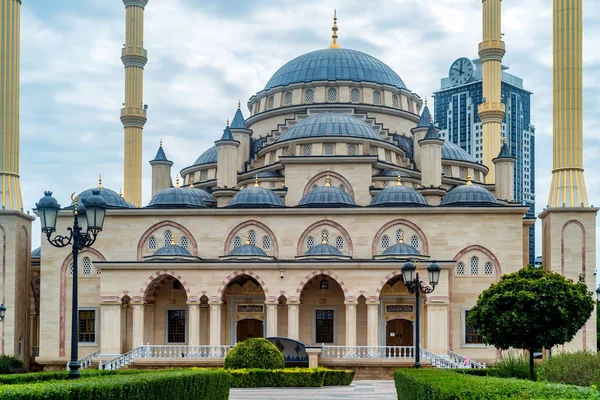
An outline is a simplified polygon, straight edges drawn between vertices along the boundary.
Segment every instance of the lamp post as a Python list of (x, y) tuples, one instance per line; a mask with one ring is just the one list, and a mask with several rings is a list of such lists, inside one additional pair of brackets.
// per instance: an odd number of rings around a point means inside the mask
[(414, 346), (415, 361), (414, 366), (416, 368), (420, 368), (420, 293), (428, 294), (433, 292), (438, 283), (441, 269), (437, 263), (433, 262), (429, 265), (427, 269), (429, 277), (429, 282), (430, 286), (423, 284), (419, 277), (418, 265), (410, 261), (404, 264), (402, 268), (403, 280), (408, 289), (411, 294), (415, 294), (416, 299), (415, 304), (416, 310), (415, 325), (416, 323)]
[(46, 234), (48, 242), (55, 247), (60, 248), (72, 245), (73, 267), (72, 306), (71, 345), (71, 359), (68, 365), (69, 369), (68, 378), (77, 379), (80, 375), (79, 370), (80, 366), (78, 358), (78, 255), (81, 250), (92, 245), (96, 240), (98, 233), (102, 230), (106, 211), (106, 204), (99, 190), (93, 190), (92, 195), (82, 202), (84, 207), (78, 204), (79, 197), (70, 196), (74, 203), (73, 213), (74, 219), (73, 226), (66, 228), (69, 232), (68, 236), (58, 235), (51, 239), (51, 235), (56, 231), (57, 218), (60, 207), (56, 199), (52, 197), (52, 192), (47, 191), (36, 205), (41, 221), (41, 231)]

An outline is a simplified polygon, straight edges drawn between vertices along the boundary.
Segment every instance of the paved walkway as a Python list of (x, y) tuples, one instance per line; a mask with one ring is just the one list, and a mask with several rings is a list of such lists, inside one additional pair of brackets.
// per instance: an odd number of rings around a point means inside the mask
[(394, 382), (390, 380), (388, 381), (356, 381), (350, 386), (315, 388), (274, 388), (240, 389), (231, 389), (229, 400), (330, 400), (334, 399), (355, 400), (397, 400), (395, 391)]

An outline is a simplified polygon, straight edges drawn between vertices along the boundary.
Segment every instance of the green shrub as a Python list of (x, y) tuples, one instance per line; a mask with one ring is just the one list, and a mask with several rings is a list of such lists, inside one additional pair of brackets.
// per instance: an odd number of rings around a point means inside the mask
[(430, 369), (407, 369), (394, 371), (394, 376), (398, 400), (454, 400), (489, 399), (585, 399), (600, 399), (600, 392), (594, 389), (575, 386), (543, 382), (536, 382), (511, 378), (483, 377), (455, 373), (450, 370)]
[(23, 361), (13, 356), (5, 355), (0, 355), (0, 374), (9, 374), (10, 372), (10, 368), (23, 368)]
[(327, 370), (322, 368), (311, 369), (307, 368), (289, 368), (287, 369), (233, 369), (228, 371), (232, 376), (232, 383), (231, 387), (240, 388), (275, 387), (322, 387)]
[(594, 353), (587, 351), (579, 351), (572, 353), (561, 353), (545, 359), (542, 363), (540, 373), (540, 378), (552, 382), (569, 384), (583, 386), (590, 386), (597, 378), (600, 371), (600, 356)]
[(502, 378), (506, 378), (529, 379), (530, 371), (530, 367), (529, 360), (517, 353), (511, 351), (496, 363), (493, 369), (487, 374), (490, 376), (494, 376)]
[[(0, 375), (0, 384), (17, 384), (41, 382), (55, 380), (66, 380), (68, 377), (68, 371), (64, 370), (65, 371), (40, 372), (5, 375)], [(126, 370), (113, 370), (115, 371), (107, 370), (85, 369), (80, 371), (81, 379), (92, 377), (96, 377), (108, 375), (123, 374), (130, 374), (128, 375), (151, 372), (149, 371), (124, 369)], [(162, 372), (171, 371), (173, 370), (161, 370)]]
[(225, 369), (242, 369), (247, 368), (270, 369), (283, 369), (285, 365), (284, 355), (278, 350), (276, 346), (269, 341), (263, 338), (250, 338), (235, 345), (229, 352), (225, 358), (224, 365)]
[(482, 369), (478, 368), (469, 368), (467, 369), (453, 369), (452, 371), (468, 375), (481, 376), (488, 376), (493, 375), (493, 369), (491, 368)]
[(0, 385), (0, 398), (8, 400), (16, 399), (23, 400), (36, 400), (40, 399), (49, 400), (77, 399), (96, 400), (155, 400), (185, 398), (200, 400), (228, 400), (231, 380), (231, 375), (221, 370), (205, 371), (183, 370), (174, 370), (170, 371), (153, 371), (134, 374), (126, 373), (92, 376), (77, 380), (59, 380), (19, 385)]
[(343, 386), (350, 385), (354, 379), (355, 371), (353, 370), (332, 370), (326, 369), (325, 375), (323, 383), (323, 386)]

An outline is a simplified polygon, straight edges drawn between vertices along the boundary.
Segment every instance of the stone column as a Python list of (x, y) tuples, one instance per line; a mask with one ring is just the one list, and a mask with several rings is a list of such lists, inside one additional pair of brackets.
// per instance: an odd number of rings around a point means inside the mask
[(217, 346), (221, 345), (221, 309), (222, 301), (209, 301), (210, 311), (210, 342), (209, 340), (211, 346)]
[(300, 302), (293, 302), (291, 301), (287, 303), (288, 309), (288, 336), (290, 339), (299, 340), (299, 310)]
[(421, 345), (434, 353), (443, 355), (446, 354), (449, 348), (448, 337), (448, 299), (430, 301), (428, 298), (425, 305), (425, 314), (426, 328), (424, 338), (426, 342)]
[(132, 348), (136, 348), (141, 345), (145, 344), (145, 337), (144, 333), (145, 329), (145, 320), (144, 316), (145, 312), (145, 306), (143, 302), (136, 302), (131, 304), (133, 309), (132, 336)]
[[(357, 333), (356, 316), (357, 306), (358, 302), (354, 301), (345, 301), (344, 303), (346, 306), (346, 328), (345, 345), (351, 347), (356, 346), (356, 331)], [(353, 349), (349, 351), (354, 351)]]
[(309, 368), (317, 368), (319, 363), (318, 364), (319, 357), (323, 349), (319, 348), (306, 348), (306, 351), (309, 357)]
[(266, 331), (266, 337), (277, 337), (277, 310), (278, 302), (276, 301), (274, 302), (265, 302), (266, 308), (266, 324), (267, 322)]
[(101, 303), (101, 319), (100, 317), (101, 325), (101, 355), (120, 355), (121, 339), (120, 335), (121, 333), (121, 302), (107, 302), (105, 303)]
[(368, 326), (368, 332), (367, 343), (369, 347), (374, 347), (378, 346), (379, 314), (379, 301), (366, 301), (368, 314), (367, 316)]
[(200, 344), (200, 325), (199, 318), (200, 320), (199, 307), (199, 302), (187, 302), (189, 311), (189, 334), (188, 345), (192, 346), (196, 346)]

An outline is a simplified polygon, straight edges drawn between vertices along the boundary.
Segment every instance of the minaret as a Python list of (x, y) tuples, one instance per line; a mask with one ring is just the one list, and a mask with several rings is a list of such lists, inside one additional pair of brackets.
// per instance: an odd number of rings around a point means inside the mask
[(238, 106), (235, 114), (230, 126), (231, 132), (235, 141), (241, 143), (237, 149), (237, 171), (241, 173), (246, 171), (246, 165), (249, 161), (250, 157), (250, 146), (252, 131), (247, 126), (241, 110), (241, 104), (238, 100)]
[(233, 136), (229, 124), (229, 120), (227, 120), (226, 127), (220, 140), (214, 142), (217, 148), (217, 185), (219, 188), (228, 189), (235, 188), (237, 185), (237, 150), (241, 142), (236, 141)]
[(486, 183), (494, 184), (495, 178), (495, 167), (492, 161), (499, 153), (501, 148), (501, 132), (502, 124), (505, 114), (505, 107), (501, 100), (502, 59), (505, 53), (505, 45), (501, 38), (501, 0), (482, 0), (483, 12), (483, 39), (479, 46), (479, 54), (482, 64), (482, 80), (484, 103), (479, 106), (478, 112), (482, 125), (482, 145), (483, 149), (482, 164), (489, 168), (489, 172), (486, 177)]
[(19, 110), (20, 88), (20, 16), (21, 0), (0, 0), (0, 25), (2, 41), (0, 45), (0, 97), (0, 127), (2, 135), (2, 151), (0, 163), (2, 210), (10, 210), (23, 211), (23, 205), (19, 177)]
[(149, 0), (122, 0), (126, 8), (126, 39), (125, 46), (122, 50), (122, 61), (125, 67), (125, 100), (124, 107), (121, 111), (121, 118), (124, 128), (124, 196), (127, 201), (138, 207), (142, 205), (142, 138), (143, 128), (146, 122), (146, 107), (143, 103), (143, 77), (144, 67), (147, 62), (147, 52), (143, 47), (144, 15), (144, 9)]
[(415, 165), (417, 169), (421, 170), (421, 148), (419, 145), (419, 141), (423, 139), (427, 132), (429, 128), (431, 121), (432, 117), (429, 110), (426, 98), (425, 103), (420, 119), (415, 128), (410, 129), (413, 136), (413, 154)]
[(159, 148), (154, 159), (149, 162), (152, 167), (152, 196), (154, 196), (163, 190), (172, 187), (171, 174), (171, 168), (174, 163), (167, 158), (163, 148), (163, 144), (161, 139)]

